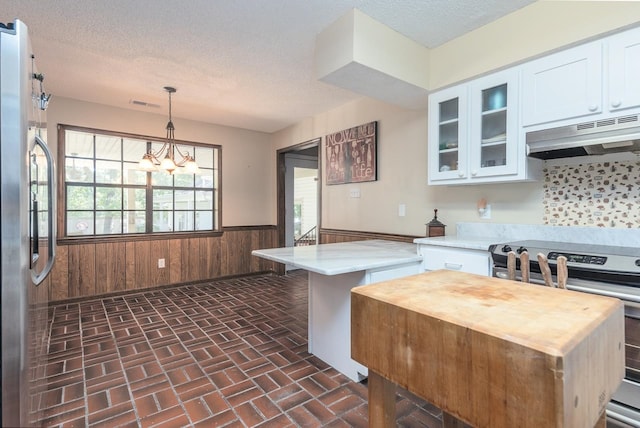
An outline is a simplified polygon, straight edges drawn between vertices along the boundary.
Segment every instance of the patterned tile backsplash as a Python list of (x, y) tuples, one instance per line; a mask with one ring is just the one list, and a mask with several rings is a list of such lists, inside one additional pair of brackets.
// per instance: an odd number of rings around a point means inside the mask
[(607, 161), (570, 165), (547, 165), (544, 170), (544, 224), (563, 226), (590, 226), (640, 229), (640, 161)]

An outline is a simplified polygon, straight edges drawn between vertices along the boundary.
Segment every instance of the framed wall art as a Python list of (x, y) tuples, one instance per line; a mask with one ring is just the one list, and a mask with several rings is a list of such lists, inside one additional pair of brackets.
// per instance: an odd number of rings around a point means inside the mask
[(325, 139), (325, 168), (326, 184), (331, 185), (360, 182), (377, 181), (377, 121), (368, 123), (327, 135)]

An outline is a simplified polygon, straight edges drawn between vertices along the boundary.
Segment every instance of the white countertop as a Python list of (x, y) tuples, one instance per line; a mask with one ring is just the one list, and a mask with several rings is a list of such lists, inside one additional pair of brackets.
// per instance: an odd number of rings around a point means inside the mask
[(488, 251), (490, 245), (498, 243), (500, 242), (496, 239), (488, 238), (460, 238), (456, 236), (440, 236), (442, 237), (418, 238), (412, 241), (417, 244), (439, 246), (466, 249), (479, 250)]
[(335, 275), (347, 273), (395, 266), (407, 263), (421, 262), (422, 257), (418, 255), (416, 245), (408, 243), (380, 240), (361, 241), (294, 247), (290, 247), (256, 250), (252, 251), (252, 255), (304, 269), (309, 271), (326, 275)]
[(481, 223), (457, 223), (456, 228), (456, 235), (428, 238), (418, 238), (413, 241), (417, 244), (488, 251), (489, 245), (526, 240), (539, 240), (617, 246), (637, 246), (640, 241), (640, 229), (620, 229), (596, 227), (561, 226), (517, 224)]

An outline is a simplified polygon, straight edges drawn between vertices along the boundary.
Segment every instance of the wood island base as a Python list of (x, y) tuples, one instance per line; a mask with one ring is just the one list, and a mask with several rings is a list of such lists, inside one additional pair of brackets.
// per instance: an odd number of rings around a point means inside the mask
[(624, 376), (624, 314), (622, 302), (617, 299), (458, 272), (441, 270), (353, 288), (351, 292), (351, 357), (369, 369), (369, 427), (395, 427), (395, 390), (398, 385), (442, 409), (444, 428), (462, 428), (466, 424), (479, 428), (566, 428), (605, 427), (605, 408)]
[[(368, 380), (368, 412), (369, 428), (396, 428), (396, 385), (375, 372), (370, 370)], [(442, 412), (443, 428), (466, 428), (465, 424), (454, 416), (444, 411)], [(606, 428), (606, 412), (603, 411), (599, 419), (594, 426), (594, 428)]]

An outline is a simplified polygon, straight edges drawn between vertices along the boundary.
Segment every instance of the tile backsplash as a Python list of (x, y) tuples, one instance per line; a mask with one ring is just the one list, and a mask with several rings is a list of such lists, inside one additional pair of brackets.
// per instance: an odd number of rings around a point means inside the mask
[(590, 226), (624, 228), (640, 228), (640, 160), (630, 161), (606, 161), (568, 165), (546, 165), (544, 171), (544, 224), (564, 226)]

